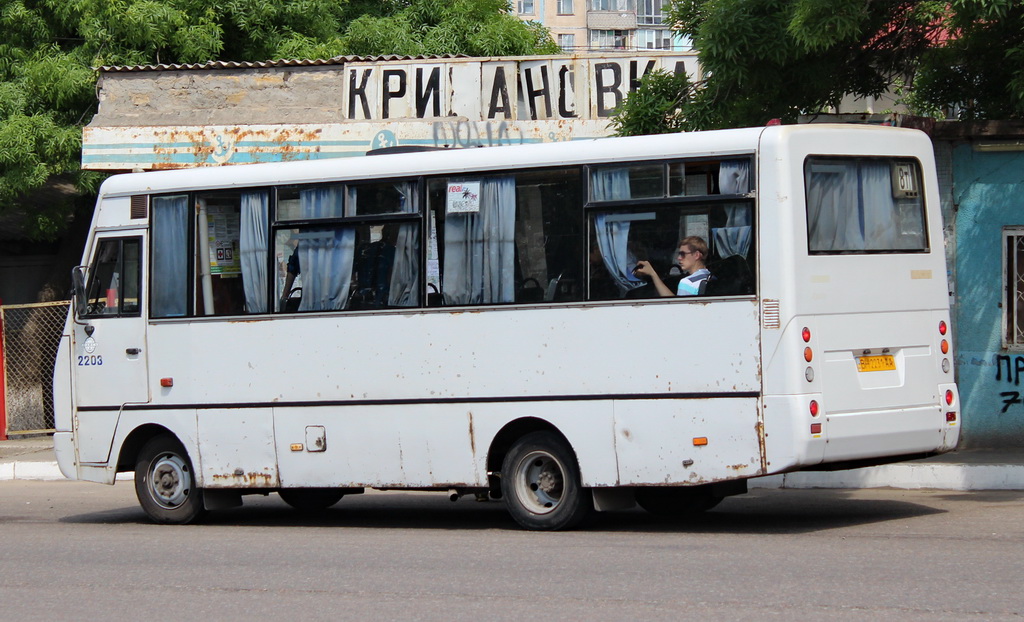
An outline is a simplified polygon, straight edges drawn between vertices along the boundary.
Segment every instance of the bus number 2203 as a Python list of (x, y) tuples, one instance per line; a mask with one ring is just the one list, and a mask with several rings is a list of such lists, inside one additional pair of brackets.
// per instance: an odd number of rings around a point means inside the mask
[(78, 358), (78, 366), (98, 366), (103, 364), (102, 355), (79, 355)]

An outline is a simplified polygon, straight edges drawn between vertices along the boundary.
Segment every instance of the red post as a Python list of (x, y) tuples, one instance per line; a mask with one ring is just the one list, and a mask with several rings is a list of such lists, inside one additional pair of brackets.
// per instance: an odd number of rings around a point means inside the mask
[[(5, 358), (4, 353), (3, 324), (3, 316), (0, 312), (0, 440), (7, 440), (6, 400), (5, 393), (5, 377), (4, 362)], [(2, 306), (2, 299), (0, 299), (0, 306)]]

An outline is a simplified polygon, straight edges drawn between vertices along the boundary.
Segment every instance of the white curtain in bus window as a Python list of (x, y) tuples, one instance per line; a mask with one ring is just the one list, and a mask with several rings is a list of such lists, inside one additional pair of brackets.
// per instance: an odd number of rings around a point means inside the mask
[(749, 174), (750, 164), (749, 160), (727, 160), (721, 162), (719, 166), (719, 190), (720, 194), (746, 194), (750, 191)]
[(809, 244), (811, 252), (859, 252), (907, 250), (926, 250), (926, 243), (922, 206), (919, 195), (895, 198), (891, 174), (891, 162), (887, 160), (852, 160), (810, 159), (805, 167)]
[[(300, 231), (297, 235), (297, 253), (303, 288), (299, 311), (339, 310), (344, 309), (349, 296), (355, 249), (355, 230), (339, 227)], [(303, 190), (299, 193), (301, 218), (313, 219), (342, 214), (344, 193), (340, 187), (323, 187)]]
[(268, 195), (263, 192), (242, 193), (241, 199), (240, 230), (240, 259), (247, 313), (263, 313), (267, 311), (267, 265), (266, 261), (268, 233), (267, 229), (268, 213)]
[(151, 202), (152, 240), (151, 313), (152, 317), (184, 317), (187, 313), (189, 283), (188, 256), (188, 236), (189, 220), (188, 199), (186, 195), (166, 197), (153, 197)]
[[(479, 183), (479, 199), (474, 210), (453, 211), (453, 206), (447, 201), (444, 230), (443, 296), (446, 305), (479, 304), (513, 302), (515, 293), (515, 219), (516, 203), (515, 178), (510, 176), (484, 178)], [(451, 185), (455, 180), (448, 182), (451, 195)]]
[(734, 204), (721, 206), (726, 216), (725, 226), (712, 228), (712, 235), (714, 239), (714, 248), (719, 258), (727, 258), (734, 255), (746, 256), (750, 248), (752, 240), (752, 226), (753, 218), (751, 206), (747, 204)]

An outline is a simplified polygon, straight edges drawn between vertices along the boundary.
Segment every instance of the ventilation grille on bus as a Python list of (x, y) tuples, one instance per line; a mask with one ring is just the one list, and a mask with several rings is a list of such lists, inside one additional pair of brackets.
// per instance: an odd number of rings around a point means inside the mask
[(148, 218), (148, 195), (132, 195), (130, 203), (130, 219), (144, 219)]
[(768, 299), (762, 300), (762, 320), (764, 329), (777, 329), (781, 327), (780, 314), (780, 305), (778, 300)]

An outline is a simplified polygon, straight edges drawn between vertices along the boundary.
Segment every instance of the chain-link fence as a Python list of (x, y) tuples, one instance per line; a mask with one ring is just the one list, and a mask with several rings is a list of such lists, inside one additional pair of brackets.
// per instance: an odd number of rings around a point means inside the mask
[(58, 347), (69, 308), (69, 301), (48, 303), (0, 306), (3, 328), (4, 390), (8, 435), (31, 434), (50, 432), (54, 429), (54, 408), (52, 390), (53, 371)]

